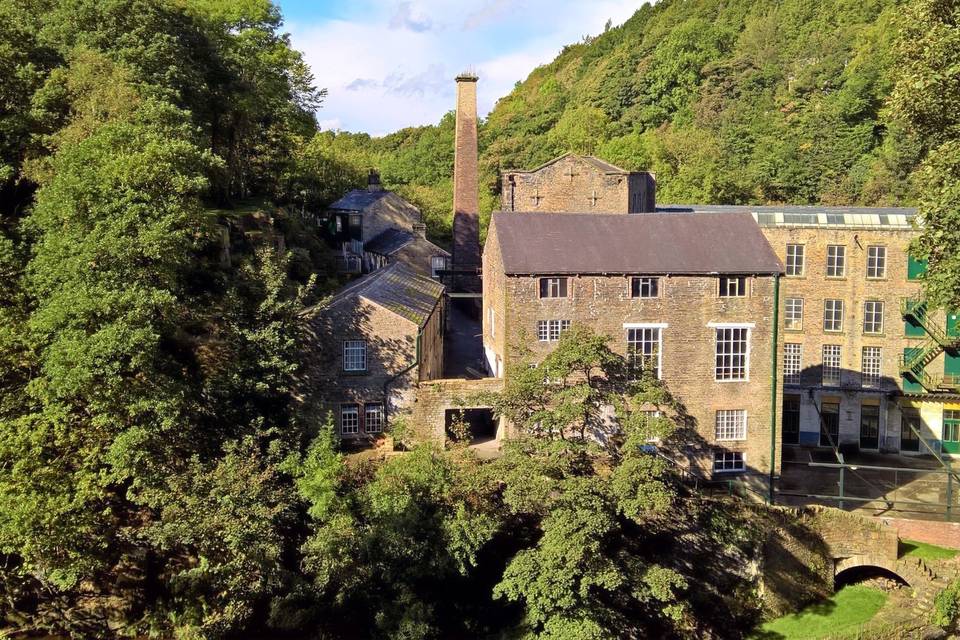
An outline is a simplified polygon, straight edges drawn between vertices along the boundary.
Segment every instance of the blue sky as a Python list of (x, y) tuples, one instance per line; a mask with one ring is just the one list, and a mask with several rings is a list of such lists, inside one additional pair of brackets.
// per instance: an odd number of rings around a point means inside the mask
[(328, 88), (329, 96), (317, 115), (322, 128), (364, 132), (380, 135), (408, 126), (436, 123), (454, 105), (454, 75), (469, 68), (480, 76), (478, 105), (483, 116), (535, 67), (551, 61), (564, 45), (601, 32), (608, 19), (619, 25), (641, 6), (643, 0), (276, 0), (280, 6), (294, 46), (303, 52), (320, 86)]

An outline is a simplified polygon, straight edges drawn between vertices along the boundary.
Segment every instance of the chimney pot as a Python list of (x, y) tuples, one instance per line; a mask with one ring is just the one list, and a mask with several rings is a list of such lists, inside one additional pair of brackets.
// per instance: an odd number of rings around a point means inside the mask
[(414, 236), (426, 239), (426, 224), (422, 223), (413, 223), (412, 227), (412, 231)]

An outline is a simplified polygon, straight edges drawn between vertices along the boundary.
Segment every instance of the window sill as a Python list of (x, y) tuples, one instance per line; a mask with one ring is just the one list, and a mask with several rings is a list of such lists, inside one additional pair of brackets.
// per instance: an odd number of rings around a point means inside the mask
[(341, 374), (345, 376), (354, 376), (356, 377), (369, 375), (369, 370), (359, 370), (353, 371), (341, 370)]
[(750, 382), (749, 378), (739, 379), (718, 379), (714, 378), (716, 383), (741, 383)]
[(786, 332), (799, 333), (803, 333), (803, 331), (802, 327), (800, 328), (790, 328), (784, 327), (784, 331)]

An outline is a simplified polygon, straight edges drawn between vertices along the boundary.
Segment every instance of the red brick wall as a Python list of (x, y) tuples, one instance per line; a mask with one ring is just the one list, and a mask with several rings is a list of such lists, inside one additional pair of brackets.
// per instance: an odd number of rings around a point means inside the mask
[(879, 518), (883, 523), (897, 530), (900, 539), (908, 539), (960, 550), (960, 522), (930, 521), (893, 518)]

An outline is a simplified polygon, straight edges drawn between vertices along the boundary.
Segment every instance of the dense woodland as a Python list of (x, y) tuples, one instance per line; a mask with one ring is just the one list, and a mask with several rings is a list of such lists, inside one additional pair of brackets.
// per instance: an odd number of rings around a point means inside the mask
[[(453, 120), (380, 138), (317, 131), (314, 116), (325, 95), (283, 33), (280, 15), (268, 0), (0, 0), (0, 617), (10, 631), (61, 636), (494, 638), (731, 637), (751, 629), (767, 607), (747, 566), (773, 524), (764, 515), (690, 493), (670, 464), (641, 446), (653, 435), (665, 443), (689, 437), (681, 408), (657, 381), (628, 382), (604, 337), (571, 330), (546, 362), (516, 370), (505, 392), (490, 400), (527, 433), (493, 462), (478, 461), (452, 437), (449, 446), (411, 441), (397, 430), (408, 451), (379, 464), (341, 454), (324, 416), (304, 415), (296, 402), (302, 356), (299, 313), (339, 285), (309, 216), (379, 166), (388, 182), (422, 205), (437, 236), (448, 229)], [(535, 164), (567, 149), (595, 153), (624, 166), (658, 171), (662, 200), (920, 203), (930, 228), (919, 248), (931, 259), (931, 292), (960, 300), (957, 218), (960, 207), (960, 11), (954, 2), (736, 2), (664, 0), (591, 41), (572, 46), (504, 98), (482, 128), (486, 208), (492, 207), (496, 167)], [(601, 427), (600, 406), (614, 404), (623, 428), (602, 446), (583, 435)], [(670, 409), (670, 418), (649, 419), (635, 408), (651, 403)]]

